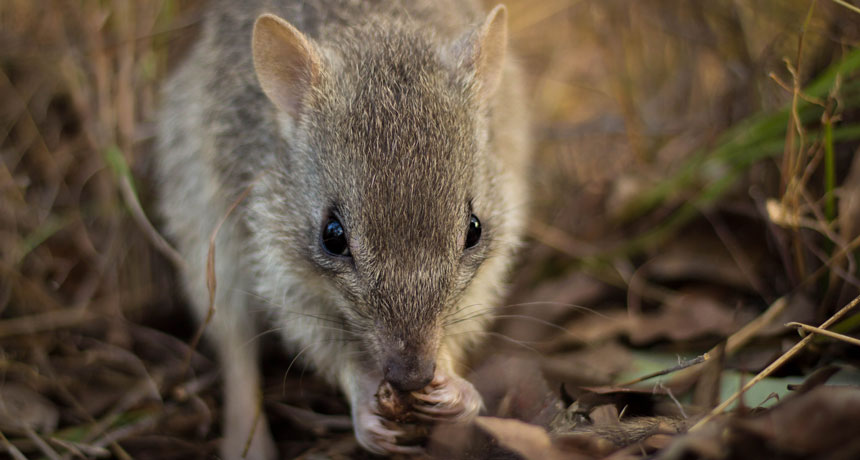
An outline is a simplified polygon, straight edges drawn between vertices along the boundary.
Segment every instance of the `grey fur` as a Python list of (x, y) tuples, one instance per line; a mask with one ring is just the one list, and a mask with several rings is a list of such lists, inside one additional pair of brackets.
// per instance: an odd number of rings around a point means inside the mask
[[(529, 147), (526, 112), (518, 73), (512, 59), (507, 58), (501, 85), (489, 100), (482, 100), (469, 47), (485, 17), (474, 2), (421, 0), (403, 1), (318, 0), (314, 1), (215, 1), (205, 20), (202, 37), (185, 63), (166, 84), (158, 127), (157, 174), (166, 229), (189, 265), (184, 284), (199, 317), (205, 315), (208, 303), (205, 274), (209, 234), (246, 187), (252, 191), (220, 231), (216, 246), (217, 312), (208, 332), (225, 369), (225, 457), (237, 457), (249, 432), (259, 385), (255, 339), (257, 332), (272, 327), (322, 375), (342, 387), (351, 402), (360, 442), (375, 451), (359, 431), (364, 419), (357, 416), (356, 406), (373, 403), (367, 389), (379, 383), (384, 359), (430, 360), (453, 373), (466, 348), (480, 336), (487, 320), (474, 306), (491, 306), (502, 292), (504, 274), (523, 227)], [(282, 17), (306, 35), (319, 51), (324, 69), (299, 119), (280, 114), (260, 89), (253, 68), (250, 39), (254, 19), (265, 11)], [(353, 259), (335, 258), (322, 251), (319, 234), (327, 211), (335, 208), (348, 233)], [(470, 212), (481, 219), (484, 237), (474, 249), (462, 250)], [(251, 444), (250, 457), (270, 458), (275, 454), (264, 423)]]

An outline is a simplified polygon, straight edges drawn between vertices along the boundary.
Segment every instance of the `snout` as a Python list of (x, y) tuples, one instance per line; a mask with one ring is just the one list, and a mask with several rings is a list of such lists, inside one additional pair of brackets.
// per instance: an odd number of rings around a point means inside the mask
[(407, 392), (420, 390), (429, 384), (433, 379), (435, 371), (435, 364), (434, 360), (409, 357), (392, 356), (385, 359), (383, 367), (384, 379), (388, 382), (396, 389), (400, 391)]

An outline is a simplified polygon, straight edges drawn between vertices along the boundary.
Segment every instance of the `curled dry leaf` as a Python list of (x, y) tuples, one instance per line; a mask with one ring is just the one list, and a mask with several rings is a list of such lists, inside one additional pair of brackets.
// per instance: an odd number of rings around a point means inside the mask
[(410, 423), (415, 421), (415, 417), (412, 408), (415, 402), (414, 398), (409, 393), (396, 391), (387, 381), (382, 381), (379, 386), (376, 395), (378, 409), (380, 415), (387, 419), (401, 423)]
[(478, 417), (475, 424), (498, 440), (501, 445), (517, 453), (527, 460), (548, 459), (573, 459), (580, 458), (570, 453), (564, 452), (554, 446), (549, 435), (543, 428), (517, 420), (492, 417)]
[(404, 435), (398, 438), (399, 442), (405, 445), (419, 444), (425, 442), (430, 432), (430, 426), (426, 423), (420, 423), (413, 410), (416, 400), (410, 393), (397, 391), (387, 381), (382, 381), (377, 390), (376, 397), (378, 413), (384, 418), (398, 424)]

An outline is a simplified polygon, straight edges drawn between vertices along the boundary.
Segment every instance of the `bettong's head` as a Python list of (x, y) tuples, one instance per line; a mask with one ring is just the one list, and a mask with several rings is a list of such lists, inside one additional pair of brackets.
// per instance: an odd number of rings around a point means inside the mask
[(498, 168), (492, 149), (492, 101), (501, 79), (507, 39), (505, 7), (497, 7), (479, 24), (456, 39), (445, 41), (407, 22), (382, 24), (372, 21), (344, 31), (322, 43), (310, 39), (280, 17), (266, 14), (257, 19), (253, 39), (254, 62), (260, 86), (279, 112), (279, 128), (289, 149), (274, 160), (264, 199), (271, 200), (265, 226), (270, 229), (268, 247), (290, 247), (270, 255), (290, 265), (299, 259), (340, 307), (348, 333), (345, 340), (355, 340), (364, 364), (380, 371), (387, 381), (401, 390), (418, 390), (430, 382), (449, 327), (465, 309), (465, 294), (482, 274), (482, 265), (516, 238), (508, 238), (505, 203), (500, 203)]

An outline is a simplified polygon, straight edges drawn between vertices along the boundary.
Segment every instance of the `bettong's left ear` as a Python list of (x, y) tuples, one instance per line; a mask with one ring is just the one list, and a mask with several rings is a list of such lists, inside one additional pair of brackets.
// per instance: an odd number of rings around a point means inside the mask
[(449, 47), (445, 55), (457, 67), (467, 69), (474, 72), (474, 81), (476, 89), (482, 100), (490, 98), (499, 87), (503, 71), (507, 46), (507, 9), (501, 4), (492, 9), (481, 25), (469, 31)]
[(294, 119), (298, 119), (302, 113), (311, 89), (318, 84), (322, 67), (321, 60), (314, 44), (288, 22), (272, 14), (264, 14), (257, 19), (253, 32), (252, 45), (254, 65), (261, 88), (271, 101), (282, 111)]
[(488, 15), (479, 32), (478, 37), (473, 49), (476, 54), (475, 63), (475, 75), (478, 80), (481, 93), (483, 97), (488, 98), (494, 94), (500, 83), (506, 55), (508, 37), (507, 28), (507, 11), (505, 6), (500, 4), (495, 7)]

